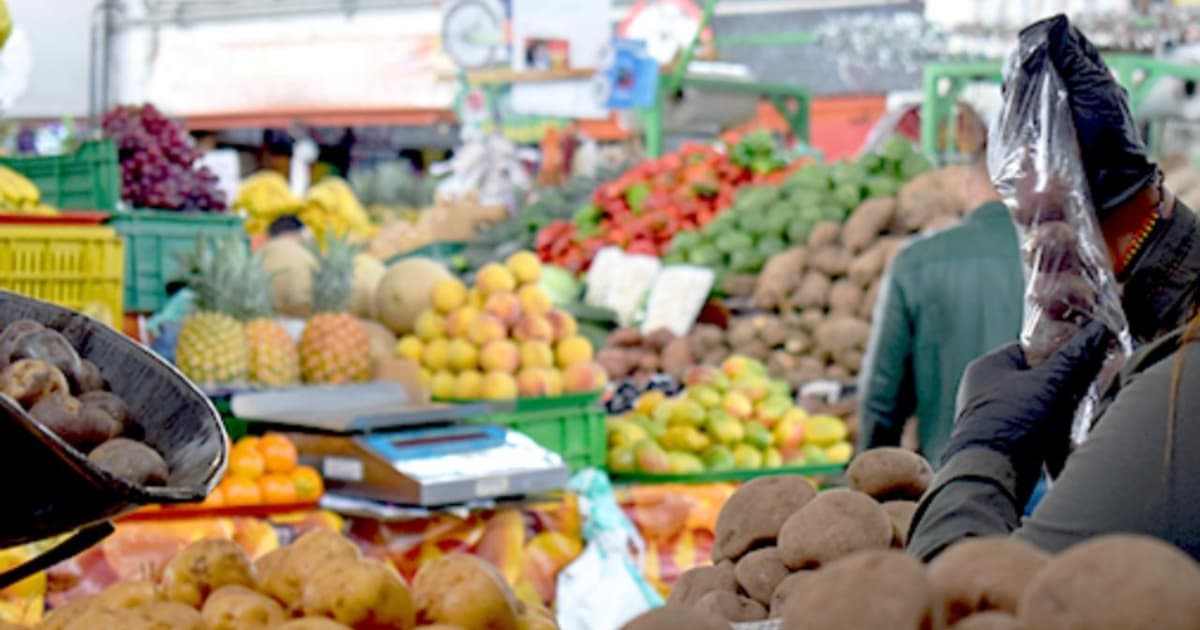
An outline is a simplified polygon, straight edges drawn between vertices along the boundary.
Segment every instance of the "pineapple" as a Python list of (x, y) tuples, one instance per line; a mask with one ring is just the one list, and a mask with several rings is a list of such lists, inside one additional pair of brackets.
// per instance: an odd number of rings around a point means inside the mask
[(366, 326), (356, 317), (347, 312), (351, 295), (356, 248), (343, 238), (330, 237), (325, 240), (325, 253), (314, 247), (314, 253), (320, 261), (312, 279), (314, 316), (308, 320), (299, 345), (302, 375), (307, 383), (343, 383), (368, 381), (372, 374), (369, 349), (370, 337)]
[(238, 294), (237, 277), (239, 271), (236, 265), (228, 264), (230, 244), (212, 243), (200, 238), (196, 249), (184, 263), (189, 273), (188, 284), (195, 294), (197, 311), (185, 319), (181, 326), (175, 350), (176, 363), (185, 376), (202, 385), (215, 385), (243, 381), (247, 374), (248, 362), (243, 325), (231, 314), (237, 307)]
[(293, 385), (299, 382), (300, 376), (299, 358), (296, 343), (281, 324), (273, 318), (273, 306), (269, 289), (270, 277), (263, 266), (261, 253), (250, 256), (243, 245), (237, 264), (242, 268), (238, 280), (240, 290), (239, 311), (234, 315), (244, 322), (245, 342), (248, 355), (248, 379), (251, 383), (273, 387)]

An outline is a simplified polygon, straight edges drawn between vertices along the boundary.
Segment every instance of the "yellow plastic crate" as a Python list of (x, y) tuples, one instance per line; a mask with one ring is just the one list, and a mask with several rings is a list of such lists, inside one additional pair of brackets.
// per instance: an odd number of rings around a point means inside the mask
[(111, 314), (111, 324), (120, 327), (123, 316), (122, 300), (123, 294), (124, 242), (112, 228), (96, 226), (0, 225), (0, 288), (86, 312), (95, 316), (104, 308)]

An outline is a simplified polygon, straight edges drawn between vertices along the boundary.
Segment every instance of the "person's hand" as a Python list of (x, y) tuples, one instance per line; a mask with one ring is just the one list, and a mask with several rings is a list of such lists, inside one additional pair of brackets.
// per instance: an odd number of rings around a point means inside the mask
[(1111, 335), (1101, 323), (1093, 321), (1087, 325), (1057, 353), (1036, 368), (1030, 368), (1019, 345), (1015, 343), (990, 353), (969, 365), (960, 384), (955, 426), (941, 458), (944, 466), (955, 454), (970, 448), (985, 448), (1003, 455), (1013, 464), (1021, 494), (1027, 495), (1035, 483), (1041, 467), (1049, 458), (1065, 455), (1074, 412), (1104, 363)]
[(1033, 71), (1047, 62), (1053, 65), (1066, 87), (1078, 142), (1096, 211), (1101, 217), (1130, 200), (1154, 181), (1158, 170), (1149, 156), (1131, 112), (1126, 93), (1117, 82), (1091, 42), (1064, 17), (1060, 15), (1031, 25), (1020, 33), (1019, 50), (1025, 61), (1006, 82), (1006, 89), (1033, 89), (1032, 83), (1040, 74)]

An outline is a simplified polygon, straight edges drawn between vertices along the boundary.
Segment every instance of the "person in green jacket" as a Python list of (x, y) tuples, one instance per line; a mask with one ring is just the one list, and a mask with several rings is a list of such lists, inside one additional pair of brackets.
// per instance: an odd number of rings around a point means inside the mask
[[(1089, 191), (1122, 294), (1122, 304), (1137, 348), (1108, 394), (1086, 440), (1066, 457), (1073, 413), (1103, 363), (1111, 334), (1097, 322), (1088, 323), (1065, 347), (1037, 367), (1030, 368), (1019, 345), (1006, 346), (971, 364), (962, 380), (956, 425), (942, 457), (942, 465), (917, 509), (910, 532), (908, 552), (927, 561), (954, 542), (967, 537), (1011, 534), (1053, 553), (1094, 536), (1113, 533), (1145, 534), (1170, 542), (1200, 561), (1200, 307), (1200, 218), (1165, 189), (1159, 169), (1148, 157), (1124, 93), (1091, 43), (1061, 15), (1031, 26), (1021, 33), (1022, 62), (1005, 81), (1007, 98), (1021, 98), (1040, 78), (1040, 69), (1051, 63), (1065, 86)], [(1043, 468), (1062, 468), (1032, 516), (1023, 520), (1020, 511)]]
[(1018, 338), (1021, 326), (1024, 284), (1016, 233), (1005, 205), (998, 199), (982, 157), (971, 169), (964, 183), (968, 203), (975, 208), (959, 225), (911, 240), (897, 255), (884, 279), (859, 384), (859, 450), (900, 445), (905, 422), (916, 413), (920, 453), (935, 462), (953, 428), (955, 396), (964, 369), (973, 360), (995, 348)]

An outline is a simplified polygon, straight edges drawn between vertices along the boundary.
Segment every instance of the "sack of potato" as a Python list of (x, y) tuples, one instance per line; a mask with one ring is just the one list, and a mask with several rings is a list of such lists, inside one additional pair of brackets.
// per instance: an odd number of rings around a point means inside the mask
[(95, 596), (78, 599), (52, 611), (37, 628), (44, 630), (149, 629), (160, 630), (411, 630), (417, 627), (551, 630), (558, 628), (551, 613), (520, 602), (494, 567), (476, 556), (450, 553), (423, 564), (410, 586), (390, 564), (363, 557), (353, 542), (330, 530), (316, 528), (290, 544), (252, 562), (237, 543), (226, 540), (201, 540), (183, 549), (165, 566), (160, 579), (117, 583)]
[(626, 624), (626, 630), (658, 628), (732, 628), (738, 624), (771, 620), (775, 627), (790, 630), (845, 628), (981, 630), (985, 629), (1138, 628), (1174, 629), (1193, 628), (1200, 617), (1200, 566), (1180, 550), (1153, 538), (1125, 535), (1101, 536), (1053, 556), (1014, 538), (974, 538), (952, 545), (927, 566), (903, 552), (916, 503), (934, 474), (927, 462), (912, 452), (887, 447), (865, 452), (854, 458), (846, 473), (849, 487), (817, 492), (806, 478), (787, 475), (758, 478), (740, 487), (727, 501), (718, 518), (712, 565), (692, 568), (675, 583), (666, 605)]

